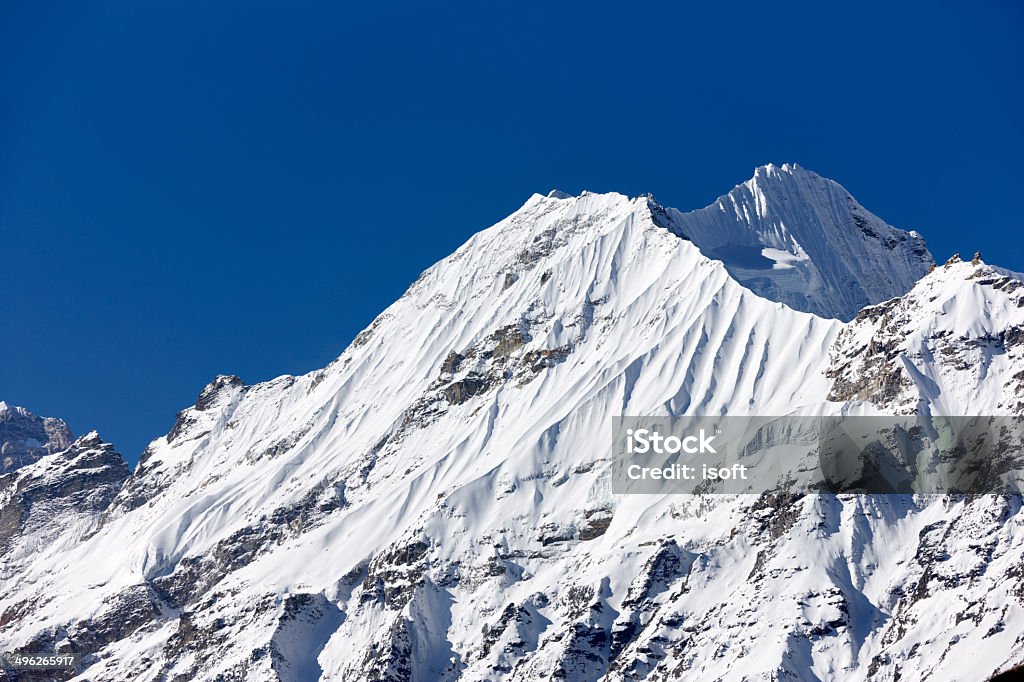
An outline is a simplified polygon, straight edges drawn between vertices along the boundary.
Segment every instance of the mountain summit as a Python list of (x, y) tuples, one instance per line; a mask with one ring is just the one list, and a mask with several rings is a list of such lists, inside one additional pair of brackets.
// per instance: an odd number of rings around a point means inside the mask
[[(688, 214), (620, 194), (534, 195), (518, 210), (427, 270), (325, 369), (253, 385), (219, 375), (181, 412), (171, 432), (152, 441), (134, 472), (59, 548), (0, 572), (0, 634), (11, 649), (88, 652), (79, 679), (413, 680), (924, 679), (941, 667), (944, 679), (977, 679), (1024, 660), (1024, 533), (1019, 503), (1001, 497), (616, 495), (610, 485), (610, 419), (620, 415), (887, 414), (975, 403), (1011, 414), (1022, 389), (1005, 381), (1024, 375), (1018, 278), (978, 263), (958, 263), (915, 284), (931, 261), (920, 237), (889, 227), (857, 205), (840, 186), (794, 166), (768, 167), (708, 208)], [(0, 480), (0, 518), (21, 518), (19, 491), (44, 481), (30, 466)], [(103, 444), (89, 440), (73, 459), (104, 467), (104, 492), (120, 477)], [(47, 486), (54, 510), (76, 486)], [(34, 545), (24, 529), (10, 538), (11, 547)]]
[(922, 238), (915, 232), (905, 232), (892, 227), (862, 207), (841, 185), (794, 164), (768, 165), (756, 169), (754, 176), (704, 209), (686, 213), (667, 211), (678, 232), (695, 242), (705, 255), (722, 261), (735, 279), (759, 295), (820, 316), (851, 320), (861, 308), (903, 294), (935, 263)]

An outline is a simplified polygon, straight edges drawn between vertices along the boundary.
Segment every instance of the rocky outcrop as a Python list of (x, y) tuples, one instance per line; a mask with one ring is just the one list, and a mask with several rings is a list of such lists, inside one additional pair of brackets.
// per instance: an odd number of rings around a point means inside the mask
[(0, 476), (36, 461), (41, 457), (66, 449), (71, 443), (71, 432), (67, 425), (60, 419), (48, 417), (38, 417), (22, 407), (9, 406), (4, 402), (0, 402)]
[[(171, 485), (176, 478), (192, 468), (195, 463), (192, 459), (166, 461), (156, 454), (158, 444), (180, 447), (188, 441), (200, 440), (215, 428), (228, 423), (234, 409), (247, 390), (244, 384), (237, 376), (219, 375), (204, 387), (197, 398), (195, 405), (179, 412), (171, 431), (165, 436), (151, 443), (142, 454), (138, 464), (116, 498), (104, 519), (118, 517), (143, 505)], [(274, 446), (280, 444), (268, 444), (267, 449), (261, 452), (248, 452), (248, 457), (275, 456)]]
[[(840, 333), (830, 355), (826, 376), (833, 382), (828, 399), (836, 402), (864, 400), (906, 414), (916, 412), (922, 404), (937, 401), (946, 415), (1019, 414), (1024, 408), (1020, 367), (1024, 365), (1024, 283), (979, 261), (964, 262), (956, 255), (927, 275), (908, 294), (862, 310)], [(988, 393), (998, 398), (987, 404), (974, 401), (945, 402), (955, 396), (979, 390), (982, 383), (1000, 386), (1000, 391)], [(980, 305), (988, 315), (980, 324), (974, 319)]]
[(0, 556), (11, 562), (27, 561), (36, 546), (67, 544), (94, 530), (103, 512), (107, 509), (129, 474), (127, 463), (108, 443), (103, 442), (94, 431), (75, 440), (64, 450), (44, 457), (0, 478)]
[(196, 413), (208, 412), (227, 401), (231, 400), (232, 396), (243, 389), (244, 385), (240, 378), (236, 376), (219, 375), (212, 380), (200, 393), (193, 408), (178, 413), (175, 423), (167, 437), (168, 442), (184, 437), (197, 437), (202, 435), (202, 431), (195, 427), (202, 421)]

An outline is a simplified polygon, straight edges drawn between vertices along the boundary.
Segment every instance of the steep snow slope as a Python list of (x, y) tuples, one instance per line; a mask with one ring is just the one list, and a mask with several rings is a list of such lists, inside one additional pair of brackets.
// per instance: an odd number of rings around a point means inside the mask
[[(845, 396), (860, 381), (863, 325), (873, 320), (876, 335), (905, 337), (934, 328), (934, 308), (911, 320), (867, 316), (847, 326), (758, 296), (686, 238), (684, 217), (643, 198), (588, 194), (535, 196), (511, 217), (479, 234), (428, 271), (325, 370), (248, 387), (235, 377), (217, 377), (168, 434), (154, 441), (105, 514), (97, 533), (4, 578), (0, 592), (0, 635), (11, 647), (64, 648), (98, 653), (82, 679), (446, 679), (768, 679), (781, 676), (802, 679), (920, 679), (940, 666), (949, 679), (981, 679), (1017, 655), (1024, 624), (1019, 503), (998, 498), (614, 496), (607, 476), (611, 416), (625, 414), (769, 414), (897, 411), (906, 407), (905, 394), (876, 394), (872, 380)], [(988, 285), (982, 276), (950, 281), (949, 299), (983, 298), (990, 304), (957, 318), (956, 328), (998, 333), (1016, 324), (1009, 285)], [(868, 300), (900, 295), (905, 263), (875, 249), (859, 267), (884, 283)], [(946, 408), (966, 383), (945, 381), (939, 363), (914, 365), (946, 392), (921, 394), (921, 409)], [(989, 396), (1005, 388), (988, 380), (1024, 369), (1008, 352), (1005, 364), (976, 383)], [(931, 274), (902, 301), (918, 300), (940, 275)], [(797, 194), (792, 201), (817, 202), (816, 195)], [(966, 654), (985, 650), (985, 666)]]
[(863, 307), (906, 292), (927, 270), (933, 261), (922, 238), (915, 232), (906, 233), (891, 227), (862, 207), (842, 186), (792, 163), (778, 166), (770, 165), (757, 169), (752, 179), (740, 185), (705, 209), (682, 214), (674, 210), (669, 212), (685, 236), (695, 242), (707, 256), (724, 261), (732, 277), (760, 295), (821, 316), (849, 320)]

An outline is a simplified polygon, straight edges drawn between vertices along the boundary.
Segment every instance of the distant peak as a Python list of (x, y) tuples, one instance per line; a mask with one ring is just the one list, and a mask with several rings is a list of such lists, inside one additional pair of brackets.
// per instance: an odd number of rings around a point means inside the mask
[(751, 181), (756, 182), (763, 179), (772, 179), (781, 178), (787, 176), (800, 179), (833, 182), (814, 172), (796, 163), (784, 163), (780, 165), (770, 163), (765, 165), (755, 168)]
[(571, 195), (558, 189), (553, 189), (546, 195), (548, 199), (549, 198), (557, 199), (561, 200), (573, 198)]
[(41, 457), (63, 450), (70, 444), (72, 436), (70, 429), (62, 420), (50, 417), (39, 417), (24, 408), (0, 402), (0, 453), (0, 476), (37, 461)]
[(687, 213), (671, 212), (675, 225), (708, 257), (722, 262), (733, 278), (759, 295), (823, 317), (850, 320), (862, 307), (906, 293), (934, 262), (921, 236), (896, 229), (862, 207), (844, 187), (795, 163), (769, 164), (756, 168), (752, 178), (740, 184), (706, 208)]
[(101, 437), (98, 431), (94, 429), (79, 437), (75, 442), (81, 446), (97, 447), (106, 444)]

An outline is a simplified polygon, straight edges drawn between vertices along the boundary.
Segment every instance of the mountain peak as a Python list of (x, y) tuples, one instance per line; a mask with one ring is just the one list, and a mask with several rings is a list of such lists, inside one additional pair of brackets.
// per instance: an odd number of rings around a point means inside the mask
[(121, 455), (94, 430), (69, 443), (56, 443), (64, 446), (53, 452), (47, 452), (33, 460), (23, 461), (20, 467), (0, 479), (0, 529), (0, 561), (9, 575), (18, 575), (19, 570), (73, 546), (96, 529), (104, 512), (129, 474), (129, 467)]
[(745, 184), (761, 183), (781, 180), (787, 177), (807, 182), (817, 182), (839, 184), (834, 181), (796, 163), (792, 162), (787, 162), (780, 165), (769, 163), (755, 168), (751, 177)]
[(693, 241), (707, 257), (722, 261), (732, 277), (758, 295), (819, 316), (849, 320), (863, 307), (906, 293), (934, 262), (921, 236), (892, 227), (860, 205), (842, 185), (794, 164), (769, 164), (755, 169), (754, 176), (703, 209), (687, 213), (669, 212), (681, 235)]
[(769, 176), (780, 173), (796, 175), (803, 175), (815, 177), (822, 177), (817, 174), (805, 168), (794, 162), (787, 162), (780, 165), (769, 163), (763, 165), (755, 168), (754, 177), (763, 176)]
[(22, 407), (12, 406), (2, 401), (0, 409), (0, 475), (6, 474), (36, 461), (46, 455), (54, 453), (69, 447), (72, 437), (71, 432), (66, 423), (59, 419), (50, 417), (39, 417)]
[[(702, 209), (685, 212), (664, 206), (651, 193), (630, 197), (615, 192), (599, 193), (584, 191), (575, 197), (555, 189), (546, 196), (537, 194), (498, 228), (548, 225), (548, 220), (537, 221), (539, 214), (565, 213), (574, 229), (583, 224), (597, 224), (609, 211), (619, 213), (646, 212), (654, 224), (692, 242), (708, 258), (721, 262), (733, 279), (759, 296), (822, 317), (849, 321), (864, 307), (904, 294), (935, 263), (921, 235), (892, 227), (860, 205), (843, 186), (795, 163), (768, 164), (756, 168), (752, 177)], [(547, 235), (522, 233), (533, 240), (547, 240)]]

